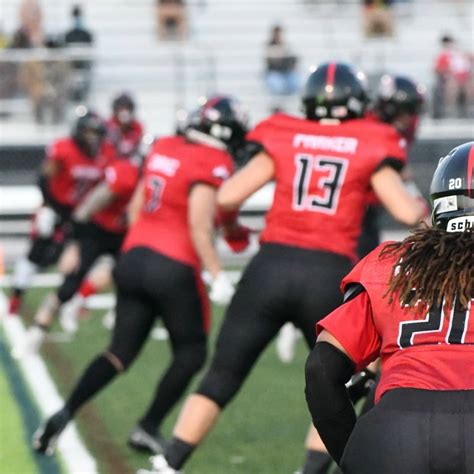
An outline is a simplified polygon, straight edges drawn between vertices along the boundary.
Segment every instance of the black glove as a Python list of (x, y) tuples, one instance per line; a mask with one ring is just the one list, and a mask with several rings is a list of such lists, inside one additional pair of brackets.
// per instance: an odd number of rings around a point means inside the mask
[(369, 392), (372, 386), (374, 386), (376, 382), (375, 380), (376, 374), (368, 369), (366, 369), (354, 375), (346, 386), (348, 390), (351, 400), (354, 405), (357, 401), (366, 396)]

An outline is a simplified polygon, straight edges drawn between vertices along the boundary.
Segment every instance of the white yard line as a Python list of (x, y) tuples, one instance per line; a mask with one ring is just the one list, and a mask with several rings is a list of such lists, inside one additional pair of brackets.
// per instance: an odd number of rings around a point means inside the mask
[[(63, 406), (64, 402), (59, 394), (42, 358), (38, 355), (32, 355), (19, 361), (17, 361), (44, 417), (49, 416)], [(74, 422), (70, 424), (60, 438), (57, 447), (64, 466), (69, 474), (98, 474), (97, 464), (81, 440)], [(24, 326), (19, 317), (9, 317), (3, 316), (1, 319), (5, 333), (11, 347), (23, 340), (26, 333)], [(6, 299), (0, 290), (0, 299)], [(0, 308), (0, 314), (6, 314)]]

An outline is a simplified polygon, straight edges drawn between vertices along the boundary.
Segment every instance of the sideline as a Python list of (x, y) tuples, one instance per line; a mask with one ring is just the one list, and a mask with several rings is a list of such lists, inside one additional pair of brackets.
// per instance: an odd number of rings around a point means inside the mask
[[(63, 401), (56, 388), (41, 357), (37, 355), (33, 355), (17, 362), (30, 389), (31, 393), (40, 409), (43, 417), (49, 416), (63, 405)], [(60, 438), (57, 447), (63, 465), (69, 474), (97, 474), (98, 470), (95, 460), (87, 450), (79, 436), (75, 423), (70, 423)], [(4, 317), (0, 318), (6, 337), (11, 347), (24, 339), (26, 332), (23, 324), (18, 317)], [(6, 298), (0, 290), (0, 299)], [(0, 307), (0, 316), (6, 313)]]

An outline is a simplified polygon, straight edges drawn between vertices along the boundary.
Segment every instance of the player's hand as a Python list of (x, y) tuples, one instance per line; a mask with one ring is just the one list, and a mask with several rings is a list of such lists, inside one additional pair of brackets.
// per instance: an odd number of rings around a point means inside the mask
[(230, 281), (225, 273), (221, 271), (212, 281), (209, 296), (212, 302), (221, 305), (227, 305), (230, 301), (235, 291), (234, 287)]
[(242, 225), (238, 224), (231, 229), (231, 230), (224, 232), (224, 239), (234, 253), (238, 253), (242, 252), (247, 249), (250, 243), (250, 239), (251, 229)]
[(37, 212), (35, 218), (35, 227), (39, 236), (43, 238), (47, 238), (52, 236), (54, 232), (57, 220), (57, 216), (53, 209), (49, 207), (41, 207)]

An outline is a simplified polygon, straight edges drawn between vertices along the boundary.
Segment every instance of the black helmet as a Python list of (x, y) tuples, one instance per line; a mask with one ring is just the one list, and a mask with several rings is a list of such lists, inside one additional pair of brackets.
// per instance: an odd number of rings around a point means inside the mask
[(432, 226), (452, 232), (470, 230), (474, 230), (474, 142), (469, 142), (452, 149), (446, 157), (441, 158), (431, 183), (430, 194), (433, 209), (432, 216)]
[[(186, 129), (186, 134), (189, 138), (194, 139), (198, 138), (197, 135), (192, 133), (193, 130), (210, 137), (222, 143), (227, 149), (232, 150), (241, 145), (244, 141), (248, 128), (248, 115), (246, 111), (238, 100), (230, 96), (218, 95), (205, 100), (200, 107), (189, 114)], [(205, 137), (202, 138), (206, 141)]]
[(306, 83), (302, 99), (304, 112), (308, 120), (318, 120), (326, 118), (332, 118), (341, 120), (360, 117), (364, 115), (368, 99), (364, 82), (364, 77), (362, 73), (354, 71), (352, 67), (343, 63), (332, 62), (320, 65), (309, 76)]
[(382, 76), (379, 82), (377, 93), (374, 104), (374, 112), (383, 122), (392, 123), (395, 118), (404, 112), (409, 115), (418, 116), (422, 111), (424, 100), (424, 88), (407, 77), (395, 75), (387, 75)]
[(72, 137), (82, 151), (93, 158), (98, 152), (103, 139), (106, 133), (106, 127), (105, 123), (99, 115), (91, 111), (80, 111), (80, 114), (73, 127), (72, 133)]
[(119, 109), (126, 109), (133, 113), (135, 109), (135, 103), (133, 99), (130, 94), (126, 93), (121, 93), (114, 98), (112, 104), (113, 113), (116, 114)]

